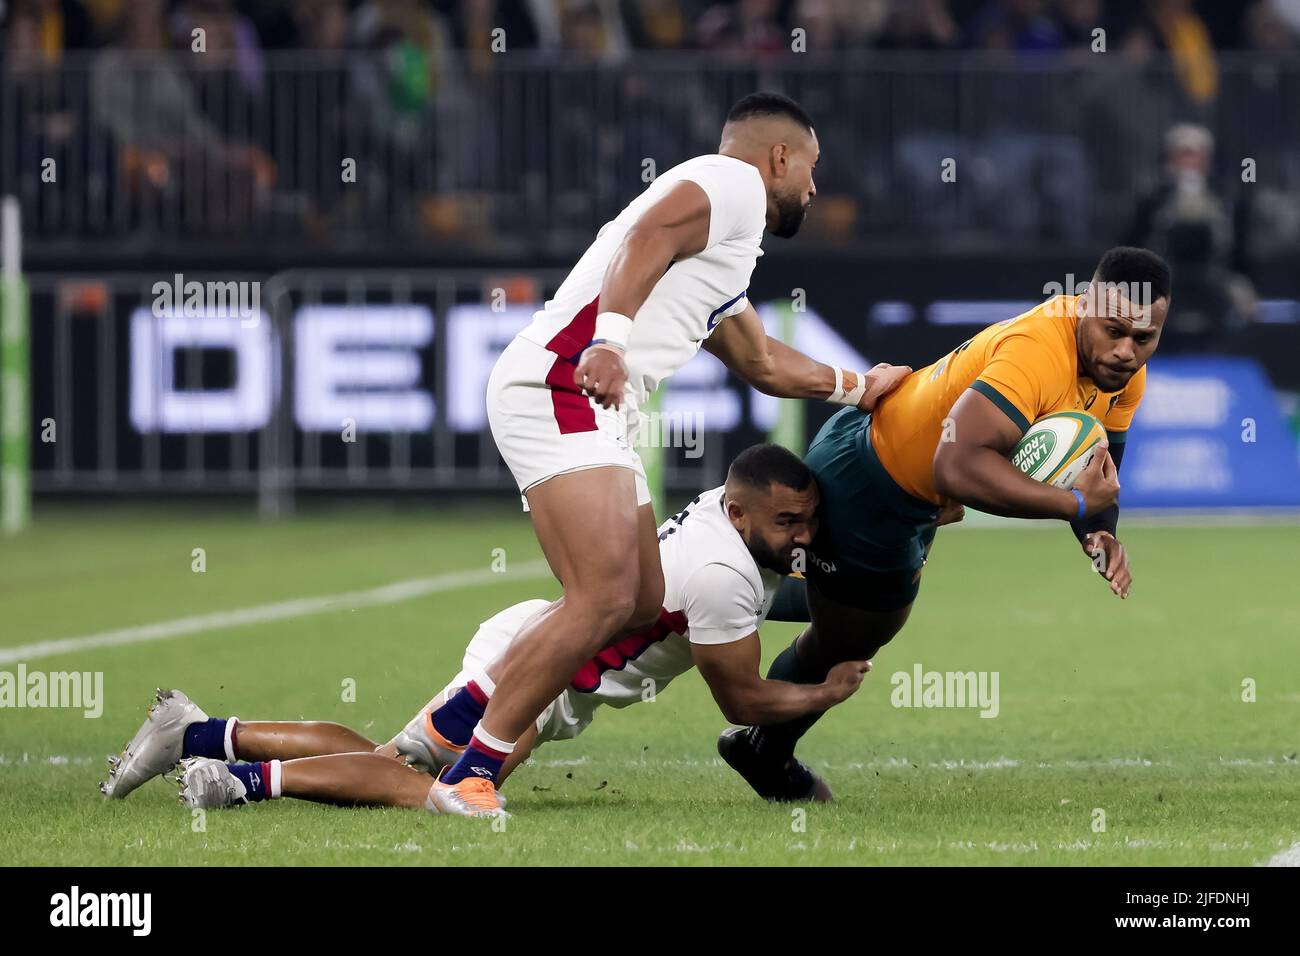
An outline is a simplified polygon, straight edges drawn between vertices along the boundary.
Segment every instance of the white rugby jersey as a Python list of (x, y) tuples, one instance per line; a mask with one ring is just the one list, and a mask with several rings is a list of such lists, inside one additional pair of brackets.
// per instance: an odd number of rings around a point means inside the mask
[(724, 487), (702, 493), (681, 512), (660, 525), (660, 553), (665, 581), (664, 602), (659, 621), (650, 628), (624, 638), (600, 652), (579, 670), (569, 685), (570, 692), (577, 691), (617, 708), (642, 700), (647, 687), (658, 693), (674, 678), (694, 666), (689, 643), (720, 644), (741, 640), (758, 629), (771, 607), (781, 576), (758, 566), (724, 511)]
[(755, 166), (717, 153), (693, 158), (661, 174), (646, 190), (603, 227), (552, 298), (546, 302), (520, 336), (574, 362), (593, 337), (600, 289), (609, 264), (633, 223), (675, 184), (686, 179), (699, 185), (710, 199), (710, 220), (706, 249), (673, 263), (656, 284), (635, 317), (625, 357), (629, 373), (628, 391), (633, 402), (638, 407), (651, 392), (696, 354), (702, 342), (723, 319), (744, 309), (751, 275), (762, 250), (760, 245), (766, 222), (767, 197), (762, 178)]
[[(670, 681), (693, 666), (690, 643), (721, 644), (740, 640), (757, 630), (769, 612), (781, 575), (759, 568), (723, 510), (723, 487), (702, 493), (683, 510), (660, 526), (660, 555), (665, 578), (665, 598), (659, 621), (643, 631), (626, 637), (597, 654), (581, 668), (567, 687), (569, 694), (580, 694), (590, 708), (603, 703), (620, 708), (643, 699), (647, 688), (658, 694)], [(526, 623), (550, 603), (533, 599), (505, 609), (481, 625), (476, 641), (485, 635), (497, 635), (502, 643), (479, 656), (492, 657), (501, 654)]]

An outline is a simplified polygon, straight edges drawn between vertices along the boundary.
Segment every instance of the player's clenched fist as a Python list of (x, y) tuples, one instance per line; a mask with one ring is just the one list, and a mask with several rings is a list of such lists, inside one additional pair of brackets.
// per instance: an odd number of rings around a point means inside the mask
[(1085, 516), (1093, 516), (1117, 503), (1120, 487), (1116, 468), (1105, 443), (1098, 443), (1097, 452), (1075, 481), (1073, 488), (1083, 494), (1085, 509)]
[(825, 682), (831, 696), (833, 704), (837, 704), (849, 698), (861, 686), (863, 679), (872, 666), (871, 662), (866, 660), (851, 660), (838, 663), (830, 669)]
[(611, 346), (599, 344), (588, 347), (582, 355), (574, 376), (575, 384), (604, 408), (620, 408), (628, 373), (621, 350)]
[(898, 387), (913, 370), (910, 366), (902, 365), (897, 366), (884, 363), (879, 363), (866, 373), (866, 389), (857, 406), (860, 410), (867, 412), (873, 411), (878, 400)]

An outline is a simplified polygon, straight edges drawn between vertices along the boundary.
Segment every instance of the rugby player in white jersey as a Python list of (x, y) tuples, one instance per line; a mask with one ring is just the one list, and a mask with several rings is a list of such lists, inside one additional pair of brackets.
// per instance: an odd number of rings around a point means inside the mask
[[(656, 622), (604, 649), (570, 673), (568, 683), (524, 734), (498, 776), (502, 781), (539, 742), (576, 737), (589, 725), (601, 704), (621, 708), (656, 695), (691, 666), (697, 666), (726, 718), (739, 725), (788, 720), (821, 711), (850, 697), (871, 665), (866, 661), (842, 661), (818, 684), (795, 684), (761, 677), (759, 633), (783, 574), (790, 572), (798, 550), (807, 547), (816, 531), (819, 491), (809, 469), (790, 451), (772, 444), (750, 447), (733, 461), (725, 485), (703, 493), (659, 529), (656, 542), (665, 577), (664, 598)], [(456, 761), (469, 741), (478, 717), (463, 701), (490, 694), (504, 654), (533, 617), (550, 606), (546, 600), (531, 600), (512, 606), (483, 623), (465, 651), (461, 672), (389, 743), (380, 747), (349, 728), (323, 722), (241, 722), (236, 718), (210, 718), (179, 691), (164, 692), (103, 787), (107, 795), (120, 798), (182, 760), (181, 795), (193, 807), (220, 807), (284, 796), (347, 804), (371, 804), (441, 809), (428, 776), (411, 772), (411, 766), (435, 774)], [(830, 799), (826, 786), (810, 775), (809, 799)], [(492, 806), (475, 808), (475, 815), (500, 814), (502, 800), (495, 791)]]
[(728, 115), (717, 154), (699, 156), (667, 171), (602, 229), (552, 298), (501, 355), (488, 382), (487, 405), (492, 434), (521, 491), (544, 554), (565, 595), (526, 623), (500, 665), (499, 690), (480, 703), (475, 733), (460, 759), (445, 771), (433, 793), (443, 812), (470, 815), (497, 802), (492, 789), (518, 741), (581, 665), (619, 636), (652, 625), (657, 619), (665, 596), (650, 495), (635, 445), (639, 406), (703, 345), (744, 381), (771, 395), (828, 400), (867, 411), (911, 370), (881, 365), (867, 373), (831, 368), (767, 336), (746, 294), (765, 231), (784, 238), (795, 235), (816, 192), (812, 176), (820, 151), (811, 120), (796, 103), (778, 94), (758, 93), (741, 99)]

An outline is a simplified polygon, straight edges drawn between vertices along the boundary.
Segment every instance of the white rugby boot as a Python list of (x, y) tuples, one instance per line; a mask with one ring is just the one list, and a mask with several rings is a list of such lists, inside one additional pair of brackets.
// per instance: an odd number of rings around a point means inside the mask
[(423, 710), (408, 722), (404, 729), (394, 738), (394, 744), (399, 754), (411, 765), (435, 777), (447, 766), (454, 765), (466, 748), (449, 742), (437, 730), (432, 721), (432, 710)]
[(193, 809), (219, 809), (247, 803), (247, 789), (242, 781), (230, 771), (225, 762), (211, 758), (193, 757), (181, 761), (181, 771), (176, 779), (181, 800), (185, 805)]
[(122, 799), (150, 779), (168, 773), (181, 759), (185, 729), (192, 724), (209, 720), (208, 715), (179, 690), (159, 690), (149, 708), (147, 719), (118, 757), (108, 757), (110, 770), (108, 780), (100, 784), (101, 793), (109, 799)]
[(435, 780), (426, 798), (425, 808), (440, 814), (462, 815), (472, 817), (511, 817), (504, 809), (505, 801), (490, 779), (470, 775), (454, 785)]

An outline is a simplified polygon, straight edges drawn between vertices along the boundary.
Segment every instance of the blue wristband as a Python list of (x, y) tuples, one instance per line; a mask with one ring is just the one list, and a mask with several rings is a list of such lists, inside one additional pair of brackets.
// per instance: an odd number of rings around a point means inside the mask
[(1076, 489), (1071, 489), (1071, 492), (1074, 494), (1078, 501), (1078, 512), (1075, 520), (1081, 520), (1084, 518), (1086, 509), (1085, 500), (1082, 492)]

